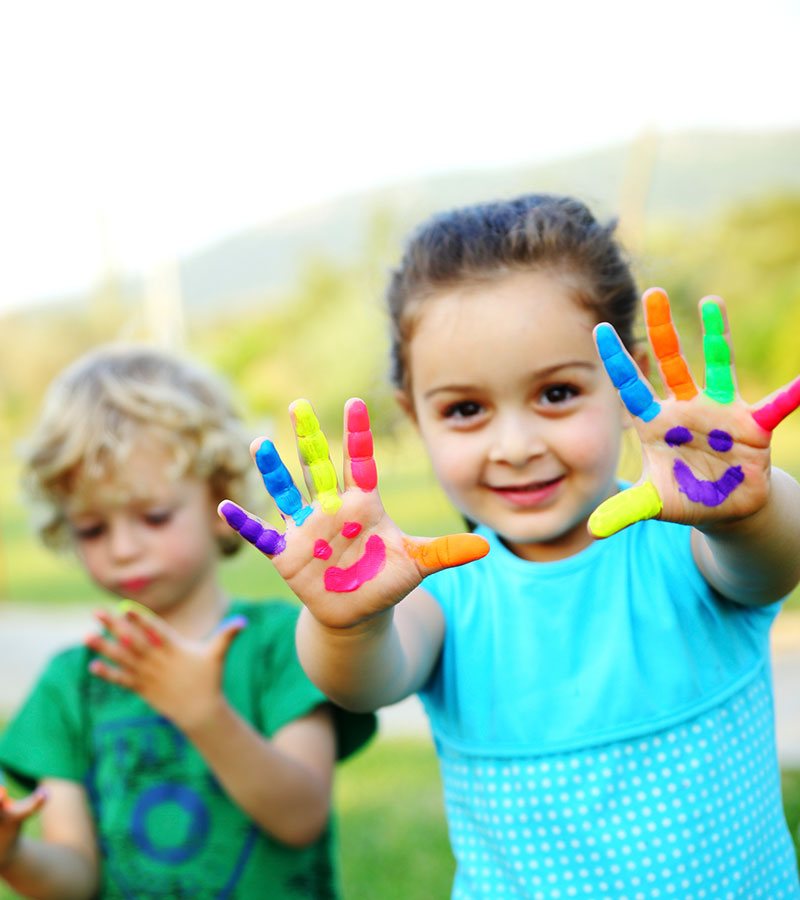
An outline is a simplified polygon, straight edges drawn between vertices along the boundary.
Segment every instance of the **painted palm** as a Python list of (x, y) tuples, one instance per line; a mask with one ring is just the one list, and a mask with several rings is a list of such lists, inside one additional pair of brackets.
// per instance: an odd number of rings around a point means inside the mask
[(642, 446), (643, 473), (639, 483), (604, 502), (591, 516), (588, 527), (596, 537), (606, 537), (639, 520), (654, 518), (699, 525), (743, 517), (761, 508), (769, 491), (771, 433), (780, 422), (800, 405), (800, 377), (752, 407), (743, 401), (736, 389), (730, 336), (723, 301), (715, 296), (701, 300), (706, 387), (700, 391), (681, 353), (678, 336), (673, 324), (668, 297), (664, 291), (655, 287), (645, 293), (643, 300), (648, 338), (670, 397), (660, 400), (622, 344), (614, 328), (605, 322), (595, 329), (595, 342), (608, 374), (635, 423)]
[(485, 540), (469, 533), (436, 538), (408, 537), (396, 526), (384, 509), (379, 496), (369, 417), (366, 405), (359, 399), (350, 399), (345, 406), (343, 489), (339, 488), (337, 473), (330, 459), (328, 442), (308, 401), (298, 399), (290, 408), (300, 460), (311, 501), (305, 501), (273, 443), (266, 439), (253, 445), (256, 465), (287, 526), (283, 532), (276, 531), (230, 501), (223, 501), (219, 511), (229, 525), (270, 559), (289, 586), (321, 622), (335, 628), (353, 625), (395, 604), (418, 585), (427, 574), (478, 559), (489, 550)]

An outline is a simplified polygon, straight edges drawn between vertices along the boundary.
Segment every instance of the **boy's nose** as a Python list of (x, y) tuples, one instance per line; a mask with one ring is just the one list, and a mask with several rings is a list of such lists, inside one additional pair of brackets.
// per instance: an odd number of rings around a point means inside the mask
[(138, 554), (140, 548), (135, 529), (128, 523), (118, 522), (109, 525), (110, 535), (109, 545), (112, 557), (116, 560), (125, 560), (133, 558)]
[(540, 429), (530, 416), (513, 415), (503, 417), (497, 421), (492, 438), (492, 445), (489, 452), (489, 459), (493, 462), (500, 462), (519, 467), (526, 464), (530, 459), (540, 456), (545, 452), (545, 446)]

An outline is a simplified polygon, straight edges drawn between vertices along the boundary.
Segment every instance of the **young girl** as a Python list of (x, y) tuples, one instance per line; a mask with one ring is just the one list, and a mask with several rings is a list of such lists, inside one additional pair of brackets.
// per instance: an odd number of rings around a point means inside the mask
[[(774, 737), (767, 633), (783, 598), (800, 579), (800, 485), (770, 464), (770, 431), (800, 403), (800, 380), (751, 408), (736, 394), (724, 306), (717, 297), (703, 299), (705, 387), (697, 385), (682, 358), (665, 293), (655, 288), (644, 295), (647, 331), (669, 396), (660, 400), (644, 378), (648, 362), (634, 339), (637, 292), (612, 232), (575, 199), (535, 196), (460, 210), (434, 218), (415, 233), (389, 288), (395, 380), (400, 404), (416, 425), (442, 485), (475, 534), (429, 542), (404, 536), (388, 518), (378, 498), (366, 410), (359, 400), (346, 404), (345, 477), (341, 495), (309, 405), (301, 400), (291, 409), (313, 504), (304, 507), (267, 441), (255, 455), (269, 490), (288, 518), (285, 535), (264, 530), (231, 504), (221, 511), (265, 551), (305, 604), (297, 635), (301, 661), (312, 679), (331, 697), (351, 709), (373, 709), (418, 691), (429, 715), (441, 764), (450, 834), (457, 863), (454, 898), (795, 898), (800, 896), (795, 855), (783, 815)], [(633, 425), (642, 441), (644, 468), (639, 484), (626, 488), (615, 479), (623, 430)]]
[[(0, 796), (0, 877), (23, 895), (38, 898), (263, 898), (331, 898), (338, 895), (330, 816), (330, 794), (334, 762), (364, 741), (374, 725), (369, 719), (336, 712), (300, 670), (293, 642), (298, 607), (284, 602), (231, 602), (218, 582), (218, 560), (240, 543), (215, 513), (218, 502), (232, 492), (243, 498), (250, 463), (242, 426), (222, 386), (205, 371), (181, 359), (145, 347), (103, 348), (71, 366), (54, 382), (27, 456), (28, 479), (47, 513), (42, 530), (47, 543), (71, 545), (91, 578), (112, 596), (127, 600), (116, 614), (97, 613), (105, 631), (54, 658), (0, 741), (0, 765), (24, 785), (40, 787), (22, 801)], [(20, 837), (20, 825), (40, 808), (42, 841)]]

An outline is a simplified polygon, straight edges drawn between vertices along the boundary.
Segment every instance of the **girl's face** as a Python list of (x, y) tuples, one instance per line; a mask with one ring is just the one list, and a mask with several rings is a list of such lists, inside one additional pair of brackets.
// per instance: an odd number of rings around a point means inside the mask
[(170, 618), (180, 609), (188, 613), (190, 606), (210, 613), (220, 600), (216, 579), (218, 552), (217, 537), (226, 527), (218, 517), (208, 484), (198, 478), (187, 476), (176, 478), (169, 475), (172, 458), (157, 446), (140, 446), (131, 455), (123, 474), (109, 482), (99, 481), (90, 484), (69, 502), (66, 512), (77, 554), (93, 581), (111, 594), (140, 602), (162, 616)]
[(451, 501), (464, 515), (493, 529), (514, 553), (528, 560), (549, 561), (573, 555), (592, 542), (585, 523), (597, 505), (616, 491), (615, 474), (626, 415), (597, 355), (592, 335), (595, 317), (577, 304), (558, 276), (544, 272), (521, 272), (440, 293), (424, 303), (407, 353), (412, 391), (400, 401), (414, 418), (438, 477)]

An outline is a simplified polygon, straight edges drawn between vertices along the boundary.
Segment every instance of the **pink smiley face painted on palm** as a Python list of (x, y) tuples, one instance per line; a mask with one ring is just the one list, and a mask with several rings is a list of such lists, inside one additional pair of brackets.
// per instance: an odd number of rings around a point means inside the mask
[[(346, 593), (354, 591), (377, 576), (384, 567), (386, 559), (386, 549), (384, 541), (376, 534), (367, 539), (364, 551), (355, 563), (345, 568), (330, 566), (324, 571), (324, 582), (326, 590), (338, 593)], [(314, 548), (314, 556), (319, 559), (328, 560), (333, 552), (331, 545), (323, 539), (317, 539)], [(346, 522), (341, 531), (343, 537), (353, 539), (361, 533), (363, 527), (357, 522)]]

